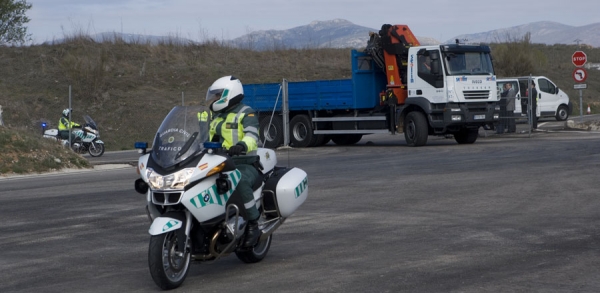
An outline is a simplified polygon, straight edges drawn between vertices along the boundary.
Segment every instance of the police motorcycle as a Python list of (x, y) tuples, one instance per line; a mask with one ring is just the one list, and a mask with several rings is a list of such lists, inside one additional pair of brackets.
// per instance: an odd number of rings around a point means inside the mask
[[(72, 132), (75, 136), (75, 140), (71, 142), (71, 147), (76, 153), (83, 154), (87, 152), (93, 157), (99, 157), (105, 152), (105, 146), (103, 141), (99, 139), (100, 135), (98, 127), (95, 121), (88, 115), (84, 115), (85, 124), (80, 128), (73, 128)], [(45, 129), (46, 125), (45, 123), (42, 124), (43, 132), (43, 137), (60, 141), (63, 146), (68, 146), (69, 140), (63, 140), (60, 136), (58, 129)]]
[(275, 152), (269, 149), (259, 148), (257, 152), (257, 167), (262, 178), (254, 184), (254, 197), (261, 216), (258, 221), (261, 236), (253, 247), (243, 247), (247, 223), (243, 201), (236, 190), (241, 174), (236, 168), (233, 160), (222, 147), (220, 142), (209, 142), (210, 109), (203, 106), (175, 106), (166, 117), (156, 133), (152, 147), (149, 152), (147, 142), (136, 142), (135, 146), (141, 153), (137, 168), (141, 178), (135, 180), (135, 191), (146, 195), (148, 216), (151, 223), (149, 230), (150, 238), (148, 261), (150, 273), (157, 286), (165, 290), (177, 288), (185, 281), (191, 262), (212, 262), (233, 253), (244, 263), (256, 263), (265, 258), (270, 247), (274, 231), (303, 204), (308, 194), (307, 175), (305, 171), (295, 167), (288, 168), (276, 166), (277, 160)]

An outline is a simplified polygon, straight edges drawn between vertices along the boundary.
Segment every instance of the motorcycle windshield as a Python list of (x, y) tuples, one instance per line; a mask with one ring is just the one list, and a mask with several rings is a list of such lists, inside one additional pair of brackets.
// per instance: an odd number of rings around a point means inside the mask
[(88, 125), (92, 128), (97, 130), (98, 129), (97, 125), (93, 119), (88, 115), (84, 115), (83, 117), (87, 125)]
[(207, 107), (201, 106), (176, 106), (170, 112), (163, 121), (156, 134), (152, 148), (152, 158), (157, 164), (163, 168), (168, 168), (180, 163), (193, 156), (203, 150), (203, 143), (209, 140), (210, 111)]

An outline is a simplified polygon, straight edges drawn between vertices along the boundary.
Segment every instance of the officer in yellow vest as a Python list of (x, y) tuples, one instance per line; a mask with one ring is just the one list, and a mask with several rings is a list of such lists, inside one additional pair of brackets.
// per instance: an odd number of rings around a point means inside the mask
[[(81, 125), (77, 123), (73, 122), (69, 120), (69, 117), (72, 112), (72, 110), (67, 108), (63, 110), (62, 115), (62, 116), (59, 121), (58, 128), (60, 137), (65, 140), (69, 140), (69, 130), (72, 128), (81, 128)], [(73, 143), (75, 139), (75, 135), (73, 134), (72, 133), (71, 139), (71, 143)]]
[(261, 232), (258, 227), (258, 219), (260, 215), (256, 207), (256, 203), (253, 196), (253, 185), (258, 176), (256, 164), (258, 157), (256, 153), (259, 137), (259, 126), (258, 119), (253, 109), (241, 102), (244, 98), (243, 87), (240, 80), (232, 76), (218, 78), (209, 88), (206, 95), (206, 101), (210, 104), (210, 108), (213, 113), (210, 125), (210, 141), (221, 141), (224, 148), (228, 150), (228, 154), (232, 156), (237, 168), (241, 172), (242, 176), (236, 190), (239, 192), (244, 202), (248, 224), (248, 228), (244, 245), (250, 247), (256, 244)]

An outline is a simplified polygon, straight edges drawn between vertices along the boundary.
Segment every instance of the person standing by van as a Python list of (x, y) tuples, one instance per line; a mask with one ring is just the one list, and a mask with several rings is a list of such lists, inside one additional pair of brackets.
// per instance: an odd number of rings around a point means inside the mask
[(530, 95), (532, 104), (531, 111), (532, 127), (533, 129), (537, 129), (537, 119), (538, 121), (537, 114), (537, 101), (538, 93), (536, 89), (536, 85), (534, 81), (532, 79), (531, 84), (531, 90)]
[(506, 98), (506, 114), (507, 118), (506, 122), (507, 132), (512, 133), (516, 132), (516, 122), (514, 116), (515, 106), (516, 90), (512, 87), (512, 83), (508, 82), (504, 86), (504, 91), (503, 93)]

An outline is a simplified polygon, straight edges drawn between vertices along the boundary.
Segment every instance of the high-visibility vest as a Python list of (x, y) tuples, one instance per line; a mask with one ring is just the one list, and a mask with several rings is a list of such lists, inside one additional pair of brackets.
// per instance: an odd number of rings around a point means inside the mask
[(256, 151), (258, 147), (259, 134), (258, 129), (258, 120), (253, 110), (248, 106), (240, 104), (226, 113), (215, 113), (210, 125), (210, 136), (211, 142), (214, 135), (219, 135), (224, 148), (228, 149), (239, 142), (243, 142), (247, 148), (246, 153), (249, 154)]

